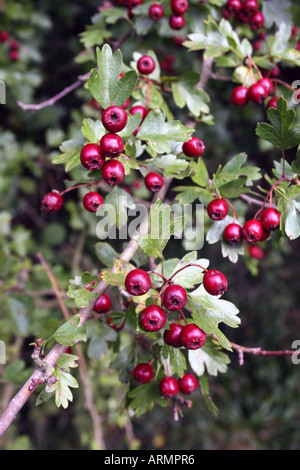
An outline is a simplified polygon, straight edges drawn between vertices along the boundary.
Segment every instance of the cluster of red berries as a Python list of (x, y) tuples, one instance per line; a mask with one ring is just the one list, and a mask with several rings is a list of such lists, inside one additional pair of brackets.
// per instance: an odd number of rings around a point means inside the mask
[(0, 31), (0, 43), (8, 43), (9, 47), (9, 56), (11, 60), (15, 62), (19, 60), (19, 44), (17, 40), (11, 39), (9, 33), (6, 31)]
[[(244, 241), (245, 241), (251, 244), (261, 241), (267, 240), (273, 231), (279, 228), (280, 224), (280, 212), (276, 209), (272, 207), (264, 208), (260, 213), (259, 219), (254, 218), (249, 220), (242, 226), (236, 222), (231, 223), (226, 226), (223, 233), (224, 240), (231, 245), (235, 245)], [(218, 221), (222, 220), (227, 216), (229, 209), (225, 200), (221, 198), (215, 198), (207, 205), (207, 213), (212, 220)], [(250, 255), (259, 259), (263, 257), (262, 253), (251, 249)]]
[[(177, 380), (174, 377), (168, 376), (163, 377), (160, 381), (159, 388), (162, 396), (171, 398), (175, 396), (180, 392), (184, 394), (191, 394), (196, 390), (198, 386), (198, 382), (195, 376), (189, 373), (187, 373)], [(151, 364), (143, 362), (136, 365), (132, 373), (134, 380), (140, 385), (145, 384), (149, 382), (153, 379), (154, 375), (154, 370)]]
[[(236, 87), (232, 92), (231, 96), (231, 100), (232, 104), (239, 106), (246, 106), (248, 103), (250, 101), (254, 103), (262, 104), (266, 99), (274, 94), (274, 87), (273, 83), (271, 79), (267, 77), (261, 77), (258, 81), (254, 83), (248, 88), (243, 85)], [(267, 110), (270, 107), (277, 107), (277, 103), (278, 97), (274, 96), (267, 102), (266, 106)]]
[(233, 17), (237, 22), (241, 24), (245, 24), (249, 23), (251, 29), (256, 30), (261, 29), (264, 25), (265, 21), (264, 16), (259, 10), (259, 4), (257, 0), (228, 0), (223, 10), (223, 16), (225, 19), (229, 19)]

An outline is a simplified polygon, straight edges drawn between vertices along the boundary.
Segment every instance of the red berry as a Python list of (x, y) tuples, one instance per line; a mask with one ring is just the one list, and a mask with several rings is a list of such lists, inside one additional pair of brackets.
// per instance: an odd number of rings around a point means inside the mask
[(205, 344), (206, 340), (206, 335), (204, 331), (200, 329), (197, 325), (193, 323), (190, 323), (185, 326), (184, 326), (180, 335), (180, 339), (183, 346), (188, 349), (195, 350), (200, 348)]
[(142, 4), (143, 2), (143, 0), (128, 0), (127, 3), (129, 9), (132, 9)]
[(19, 42), (15, 40), (11, 40), (9, 44), (9, 46), (11, 50), (15, 49), (19, 49)]
[(186, 394), (190, 394), (196, 390), (198, 386), (198, 382), (195, 376), (191, 374), (188, 373), (183, 375), (183, 377), (178, 380), (179, 389), (182, 393)]
[(154, 376), (154, 370), (152, 366), (150, 364), (146, 363), (139, 363), (134, 368), (132, 373), (133, 377), (138, 384), (144, 384), (150, 382)]
[(241, 0), (228, 0), (225, 6), (225, 8), (229, 13), (234, 14), (235, 14), (242, 10), (242, 5), (243, 7)]
[(266, 105), (266, 109), (270, 109), (268, 108), (273, 107), (277, 109), (277, 105), (278, 97), (274, 97), (270, 99)]
[(125, 170), (123, 165), (120, 161), (113, 159), (105, 162), (102, 168), (102, 175), (103, 179), (107, 184), (112, 185), (116, 185), (120, 184), (123, 180), (125, 176)]
[(143, 75), (148, 75), (152, 73), (154, 71), (155, 67), (155, 63), (154, 59), (150, 56), (148, 55), (144, 55), (138, 60), (137, 64), (137, 68), (140, 74), (141, 73)]
[(183, 15), (179, 15), (172, 14), (169, 18), (169, 24), (172, 30), (181, 30), (185, 25), (185, 19)]
[(147, 114), (146, 108), (144, 106), (140, 105), (136, 105), (131, 108), (130, 113), (132, 115), (136, 113), (140, 113), (142, 115), (142, 119), (143, 121)]
[(194, 158), (199, 157), (202, 155), (205, 149), (205, 146), (203, 142), (200, 138), (196, 137), (192, 137), (189, 141), (185, 142), (182, 147), (183, 152), (186, 156)]
[(269, 231), (274, 230), (275, 230), (279, 227), (280, 223), (280, 212), (277, 210), (273, 208), (268, 208), (264, 210), (263, 211), (260, 217), (260, 221), (263, 228), (264, 229)]
[(8, 32), (6, 31), (0, 31), (0, 43), (6, 42), (9, 38), (10, 36)]
[(188, 0), (171, 0), (171, 9), (174, 14), (179, 15), (183, 14), (188, 10), (189, 6)]
[(245, 0), (243, 4), (243, 9), (247, 14), (251, 16), (252, 15), (257, 11), (259, 10), (259, 5), (257, 0)]
[(84, 146), (81, 151), (80, 158), (82, 165), (86, 168), (90, 170), (97, 170), (101, 168), (103, 166), (105, 159), (102, 155), (100, 147), (98, 144), (91, 143)]
[(155, 172), (149, 172), (145, 177), (145, 184), (148, 190), (149, 190), (152, 192), (158, 192), (163, 187), (164, 183), (164, 181), (161, 175)]
[(226, 202), (222, 199), (220, 198), (215, 198), (217, 199), (213, 199), (208, 205), (207, 208), (207, 212), (210, 218), (214, 220), (221, 220), (225, 218), (227, 216), (228, 212), (228, 206)]
[(119, 326), (117, 326), (117, 321), (116, 323), (112, 323), (114, 322), (114, 319), (111, 317), (110, 316), (107, 320), (107, 322), (108, 326), (117, 331), (121, 331), (124, 328), (125, 324), (125, 319), (124, 322)]
[(18, 50), (12, 50), (9, 52), (9, 56), (12, 61), (18, 61), (19, 59), (19, 54)]
[(56, 191), (52, 191), (44, 195), (44, 196), (41, 203), (42, 204), (41, 209), (44, 210), (51, 212), (54, 211), (58, 211), (63, 205), (63, 197), (57, 192)]
[(249, 247), (249, 252), (250, 256), (256, 259), (260, 260), (264, 258), (264, 252), (262, 248), (258, 246), (253, 245)]
[(260, 241), (264, 241), (268, 239), (270, 237), (271, 233), (271, 231), (263, 229), (263, 233), (261, 238)]
[(239, 224), (233, 223), (231, 223), (226, 226), (223, 233), (223, 236), (226, 242), (232, 245), (234, 245), (238, 243), (241, 243), (243, 239), (242, 232), (242, 228)]
[(223, 295), (226, 290), (227, 290), (228, 286), (228, 282), (224, 274), (221, 272), (217, 270), (208, 270), (210, 271), (206, 271), (203, 277), (203, 285), (206, 291), (211, 295)]
[(134, 269), (128, 273), (125, 279), (125, 288), (131, 295), (138, 296), (146, 294), (150, 290), (151, 284), (151, 280), (149, 274), (145, 271), (141, 269), (137, 268), (138, 269)]
[(245, 24), (248, 23), (249, 19), (248, 14), (244, 11), (242, 10), (237, 13), (236, 12), (235, 19), (236, 21), (241, 24)]
[(157, 21), (163, 17), (164, 13), (163, 7), (159, 4), (152, 4), (149, 9), (148, 13), (150, 18), (155, 21)]
[(163, 309), (156, 305), (150, 305), (143, 310), (140, 314), (139, 320), (141, 325), (144, 330), (151, 332), (156, 332), (162, 329), (166, 322), (166, 315)]
[(124, 143), (122, 139), (119, 135), (110, 133), (106, 134), (101, 138), (100, 143), (100, 148), (102, 153), (104, 157), (109, 158), (115, 158), (117, 157), (123, 152), (124, 148)]
[(262, 236), (263, 232), (263, 228), (261, 224), (258, 220), (252, 219), (247, 221), (244, 225), (242, 229), (243, 237), (248, 243), (254, 243), (260, 240)]
[(252, 45), (254, 50), (257, 51), (259, 51), (261, 49), (262, 45), (261, 41), (257, 40), (253, 41)]
[(239, 106), (246, 106), (249, 100), (248, 92), (248, 88), (244, 86), (239, 86), (233, 89), (231, 96), (231, 100), (232, 104)]
[(91, 191), (84, 196), (83, 201), (83, 205), (86, 210), (90, 212), (97, 212), (99, 209), (103, 204), (103, 199), (101, 195), (99, 193)]
[(106, 313), (110, 310), (111, 306), (111, 301), (107, 294), (103, 293), (97, 300), (94, 309), (95, 312), (100, 314), (105, 313)]
[(178, 348), (182, 346), (181, 340), (180, 337), (183, 326), (177, 323), (171, 323), (170, 325), (170, 329), (168, 330), (164, 330), (163, 338), (165, 343), (166, 344), (173, 347)]
[(261, 104), (267, 98), (268, 94), (268, 92), (264, 86), (258, 82), (250, 86), (248, 90), (248, 96), (249, 98), (252, 102)]
[(257, 11), (251, 16), (250, 21), (250, 26), (253, 30), (257, 30), (263, 27), (264, 25), (264, 16), (261, 12)]
[(179, 391), (179, 387), (178, 383), (176, 379), (172, 377), (165, 377), (161, 379), (159, 387), (161, 395), (171, 398), (177, 395)]
[(125, 127), (127, 122), (127, 114), (125, 110), (121, 107), (117, 106), (111, 106), (109, 107), (103, 111), (102, 116), (102, 121), (103, 125), (109, 132), (113, 133), (122, 131)]
[(187, 295), (186, 291), (182, 286), (178, 285), (170, 285), (165, 289), (163, 297), (163, 304), (168, 310), (175, 311), (180, 310), (185, 306), (187, 299)]
[(257, 83), (263, 86), (268, 94), (270, 96), (274, 94), (274, 87), (273, 83), (269, 78), (265, 77), (263, 78), (261, 78)]

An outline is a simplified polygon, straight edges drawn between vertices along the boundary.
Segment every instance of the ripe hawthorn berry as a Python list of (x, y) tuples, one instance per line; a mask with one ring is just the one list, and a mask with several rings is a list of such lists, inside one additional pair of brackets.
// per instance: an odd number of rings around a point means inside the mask
[(277, 109), (277, 105), (278, 97), (273, 97), (267, 102), (266, 107), (266, 109), (270, 109), (268, 108), (273, 107)]
[(131, 9), (132, 9), (142, 4), (143, 2), (143, 0), (128, 0), (127, 3), (128, 8)]
[(102, 196), (99, 193), (91, 191), (90, 192), (86, 194), (83, 198), (83, 205), (86, 210), (93, 213), (97, 212), (99, 209), (103, 204), (103, 200)]
[(132, 374), (135, 381), (139, 384), (145, 384), (151, 381), (154, 376), (154, 370), (152, 366), (150, 364), (146, 363), (138, 363), (134, 368)]
[(9, 56), (12, 61), (18, 61), (19, 59), (19, 51), (14, 49), (15, 50), (11, 50), (9, 53)]
[(261, 104), (267, 98), (268, 94), (268, 92), (264, 86), (258, 81), (250, 86), (248, 90), (248, 96), (249, 98), (252, 102)]
[(108, 326), (113, 329), (117, 331), (120, 331), (124, 328), (125, 324), (125, 320), (124, 320), (119, 327), (117, 321), (112, 318), (113, 317), (108, 317), (107, 322)]
[(183, 15), (179, 15), (171, 14), (169, 18), (169, 24), (171, 29), (176, 30), (180, 30), (184, 28), (185, 24), (185, 19)]
[(6, 31), (0, 31), (0, 43), (6, 42), (9, 38), (10, 36), (8, 32)]
[(164, 183), (163, 177), (159, 174), (155, 172), (149, 172), (145, 177), (145, 185), (149, 191), (154, 192), (158, 192), (163, 187)]
[(264, 16), (261, 12), (257, 11), (250, 17), (250, 26), (253, 30), (257, 30), (263, 27), (264, 25), (265, 19), (264, 21)]
[(141, 269), (137, 268), (131, 271), (126, 275), (125, 282), (125, 287), (128, 292), (132, 295), (136, 296), (140, 296), (146, 294), (150, 290), (151, 284), (151, 280), (149, 274), (145, 271)]
[(149, 16), (152, 20), (157, 21), (161, 19), (163, 17), (164, 13), (163, 7), (159, 4), (155, 4), (155, 3), (149, 7), (149, 11), (148, 12)]
[(189, 4), (188, 0), (171, 0), (171, 4), (170, 4), (172, 12), (176, 15), (180, 15), (185, 13), (188, 9), (189, 8)]
[(239, 106), (244, 106), (248, 104), (249, 100), (248, 92), (248, 88), (244, 86), (239, 86), (233, 89), (231, 96), (231, 100), (232, 104)]
[(251, 257), (259, 260), (263, 259), (265, 254), (263, 249), (260, 247), (255, 245), (251, 245), (249, 248), (249, 253)]
[(82, 149), (80, 155), (81, 164), (86, 168), (90, 170), (97, 170), (101, 168), (103, 166), (105, 159), (103, 156), (99, 145), (94, 143), (92, 143), (85, 145)]
[(161, 379), (159, 387), (161, 395), (165, 397), (167, 397), (171, 398), (175, 396), (179, 393), (179, 386), (177, 380), (173, 377), (166, 376)]
[(123, 180), (125, 176), (125, 169), (121, 161), (114, 159), (112, 159), (105, 162), (102, 168), (102, 177), (105, 182), (111, 186), (120, 184)]
[(178, 348), (182, 346), (182, 343), (180, 337), (182, 329), (184, 328), (183, 325), (176, 323), (171, 323), (170, 325), (170, 329), (166, 329), (164, 330), (163, 339), (165, 343), (166, 344), (173, 347)]
[(180, 392), (184, 393), (185, 394), (190, 394), (194, 392), (197, 388), (198, 386), (198, 382), (195, 376), (189, 373), (183, 375), (183, 377), (179, 378), (178, 383)]
[(163, 297), (163, 304), (168, 310), (175, 311), (181, 310), (185, 305), (187, 301), (187, 295), (186, 291), (182, 286), (173, 284), (167, 287), (164, 292)]
[(110, 133), (114, 133), (122, 131), (125, 127), (127, 123), (127, 119), (128, 119), (126, 111), (121, 107), (117, 106), (111, 106), (109, 107), (103, 111), (102, 116), (102, 123), (106, 130), (107, 129)]
[(242, 7), (243, 5), (241, 0), (228, 0), (225, 6), (225, 8), (229, 13), (234, 14), (235, 14), (242, 10)]
[(185, 325), (182, 330), (180, 335), (180, 339), (183, 346), (187, 349), (195, 350), (200, 348), (205, 344), (206, 340), (206, 333), (195, 324), (194, 323), (190, 323), (186, 325)]
[(124, 143), (122, 139), (119, 135), (112, 133), (108, 133), (103, 136), (100, 141), (100, 148), (102, 153), (104, 157), (109, 158), (116, 158), (123, 152), (124, 148)]
[(260, 217), (260, 221), (263, 228), (264, 229), (270, 231), (276, 230), (279, 227), (280, 223), (280, 212), (276, 209), (272, 208), (268, 208), (263, 210)]
[(63, 205), (63, 198), (59, 193), (55, 191), (51, 191), (51, 192), (45, 194), (41, 202), (41, 209), (50, 212), (58, 211)]
[(183, 153), (187, 156), (193, 158), (200, 157), (203, 153), (205, 149), (205, 147), (204, 143), (200, 138), (196, 137), (192, 137), (188, 142), (183, 143), (182, 148)]
[(213, 220), (222, 220), (227, 216), (228, 212), (228, 206), (226, 202), (222, 199), (221, 198), (217, 198), (215, 199), (214, 199), (208, 204), (207, 209), (208, 216)]
[(240, 225), (235, 223), (231, 223), (226, 226), (223, 233), (223, 236), (226, 242), (232, 245), (234, 245), (238, 243), (241, 243), (243, 239), (242, 231), (242, 227)]
[(255, 12), (259, 10), (259, 5), (257, 0), (244, 0), (243, 5), (243, 10), (250, 16), (252, 16)]
[(244, 225), (242, 229), (243, 237), (248, 243), (254, 243), (260, 240), (262, 236), (263, 232), (263, 228), (260, 221), (253, 219), (247, 221)]
[(156, 305), (151, 305), (142, 310), (139, 317), (140, 323), (143, 329), (150, 332), (156, 332), (162, 329), (166, 322), (166, 315), (163, 309)]
[(131, 115), (138, 113), (140, 113), (142, 117), (142, 119), (143, 121), (147, 114), (147, 111), (145, 107), (141, 105), (136, 105), (131, 108), (129, 112), (130, 112)]
[(154, 59), (150, 56), (148, 55), (144, 55), (138, 60), (137, 64), (137, 68), (140, 74), (141, 73), (143, 75), (148, 75), (152, 73), (155, 69), (155, 63)]
[(111, 306), (111, 301), (108, 295), (104, 293), (98, 298), (94, 307), (94, 311), (99, 314), (106, 313), (110, 310)]
[(228, 287), (228, 283), (227, 279), (223, 273), (217, 270), (208, 270), (210, 271), (206, 271), (203, 277), (203, 285), (206, 291), (211, 295), (223, 295), (225, 291), (226, 291)]
[(237, 13), (236, 12), (235, 19), (236, 21), (241, 24), (245, 24), (248, 23), (249, 19), (248, 14), (244, 11), (242, 10)]
[(257, 83), (261, 85), (265, 88), (267, 93), (268, 93), (268, 96), (270, 96), (274, 94), (274, 86), (272, 80), (271, 80), (267, 77), (262, 77)]

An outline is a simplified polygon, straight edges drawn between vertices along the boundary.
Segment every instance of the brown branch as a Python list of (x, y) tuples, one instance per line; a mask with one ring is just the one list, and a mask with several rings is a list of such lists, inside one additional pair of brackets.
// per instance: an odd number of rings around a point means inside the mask
[(235, 343), (231, 342), (231, 345), (234, 350), (237, 351), (239, 359), (239, 365), (243, 365), (244, 363), (244, 353), (249, 354), (257, 356), (292, 356), (295, 351), (291, 350), (263, 350), (259, 347), (254, 348), (242, 346)]

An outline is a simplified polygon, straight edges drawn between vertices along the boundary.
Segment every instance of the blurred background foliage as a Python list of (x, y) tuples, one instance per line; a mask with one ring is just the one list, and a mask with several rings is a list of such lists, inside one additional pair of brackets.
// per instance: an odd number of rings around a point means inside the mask
[[(9, 400), (32, 372), (31, 342), (38, 338), (47, 338), (63, 320), (60, 308), (52, 297), (35, 297), (34, 292), (50, 288), (48, 277), (36, 258), (36, 253), (41, 252), (65, 290), (70, 277), (101, 266), (95, 252), (96, 239), (93, 218), (82, 209), (77, 195), (67, 196), (66, 209), (58, 214), (43, 214), (40, 210), (41, 197), (51, 188), (64, 189), (65, 173), (63, 167), (51, 165), (51, 161), (62, 141), (78, 135), (83, 117), (100, 115), (90, 104), (90, 94), (81, 87), (53, 106), (35, 113), (23, 112), (17, 104), (18, 99), (25, 103), (40, 102), (59, 92), (89, 70), (93, 64), (84, 48), (79, 35), (86, 29), (101, 2), (92, 0), (58, 1), (8, 0), (0, 14), (0, 30), (7, 30), (20, 44), (20, 59), (16, 63), (10, 60), (4, 46), (0, 44), (0, 78), (7, 83), (7, 104), (0, 107), (0, 337), (7, 343), (7, 366), (0, 365), (0, 411), (5, 408)], [(123, 395), (123, 386), (110, 366), (110, 343), (103, 342), (101, 359), (88, 358), (88, 376), (92, 384), (96, 405), (100, 415), (107, 449), (290, 449), (298, 449), (300, 440), (299, 369), (287, 358), (245, 356), (245, 364), (239, 367), (237, 353), (230, 354), (231, 363), (226, 374), (209, 378), (210, 392), (220, 414), (214, 418), (207, 409), (199, 391), (191, 410), (186, 409), (179, 422), (174, 422), (170, 409), (157, 407), (145, 416), (131, 419), (119, 410)], [(235, 266), (222, 258), (219, 245), (204, 246), (200, 256), (209, 258), (216, 269), (221, 269), (230, 280), (230, 291), (224, 296), (238, 306), (242, 323), (239, 329), (230, 331), (229, 339), (242, 345), (267, 349), (290, 349), (293, 340), (298, 339), (300, 330), (299, 289), (299, 241), (289, 243), (275, 240), (268, 247), (264, 258), (253, 276), (242, 258)], [(200, 127), (206, 146), (205, 161), (211, 173), (239, 151), (245, 151), (253, 163), (269, 172), (273, 165), (274, 151), (254, 137), (256, 122), (266, 119), (264, 108), (253, 105), (240, 109), (229, 106), (233, 83), (212, 81), (206, 87), (211, 99), (210, 106), (216, 125)], [(0, 449), (90, 449), (94, 448), (90, 417), (85, 408), (85, 398), (81, 387), (74, 391), (74, 401), (67, 410), (57, 409), (52, 399), (37, 408), (33, 396), (0, 442)], [(201, 54), (189, 55), (170, 40), (151, 36), (138, 39), (133, 37), (121, 47), (126, 62), (130, 60), (132, 51), (153, 48), (160, 58), (171, 52), (175, 57), (174, 74), (189, 68), (199, 71), (201, 67)], [(131, 174), (126, 182), (135, 196), (148, 197), (136, 174)], [(183, 256), (186, 251), (175, 240), (167, 246), (165, 257)], [(282, 69), (282, 75), (289, 84), (300, 78), (297, 69)], [(294, 23), (299, 25), (300, 15), (294, 0)], [(125, 330), (121, 340), (126, 344), (130, 339)], [(185, 115), (177, 112), (176, 117), (184, 119)], [(74, 374), (80, 379), (78, 368)], [(248, 207), (241, 204), (241, 211)]]

